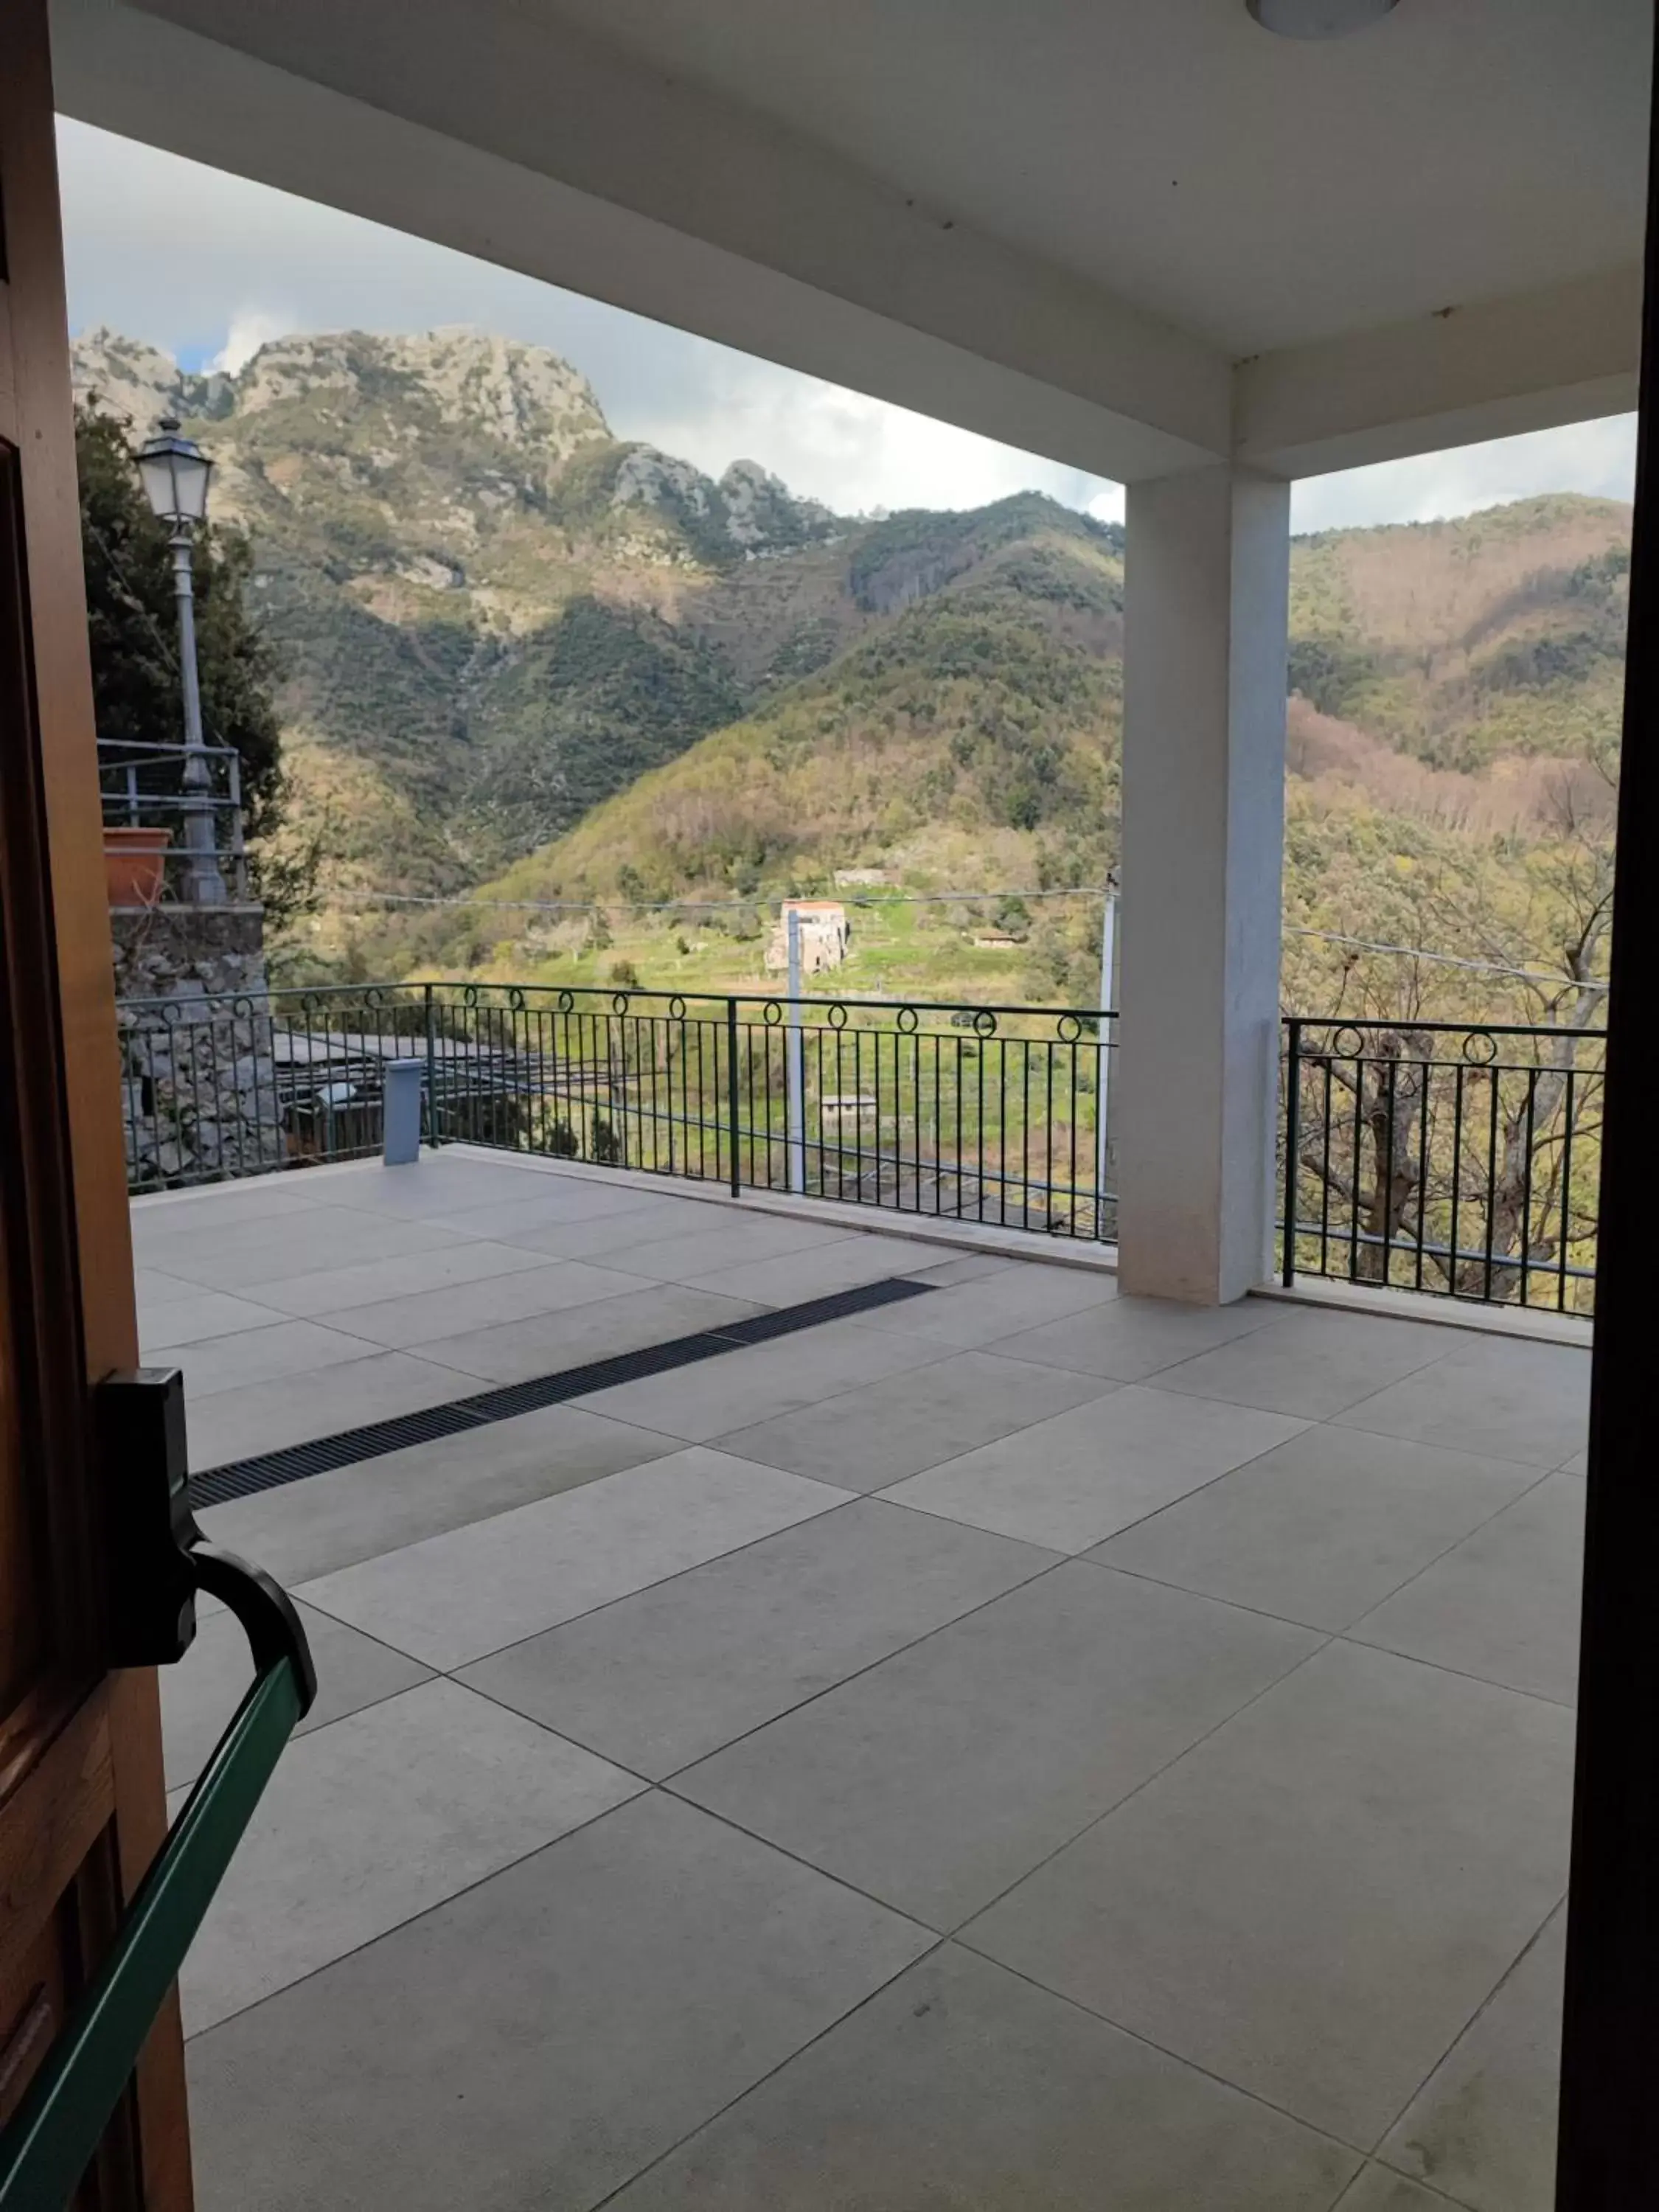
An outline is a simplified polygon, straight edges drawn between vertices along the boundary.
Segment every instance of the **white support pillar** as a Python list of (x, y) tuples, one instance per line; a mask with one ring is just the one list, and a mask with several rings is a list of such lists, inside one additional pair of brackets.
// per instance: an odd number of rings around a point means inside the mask
[(1210, 1304), (1235, 1300), (1269, 1273), (1273, 1214), (1287, 640), (1289, 487), (1285, 483), (1221, 465), (1129, 486), (1125, 613), (1121, 951), (1121, 1029), (1114, 1090), (1121, 1280), (1125, 1291)]

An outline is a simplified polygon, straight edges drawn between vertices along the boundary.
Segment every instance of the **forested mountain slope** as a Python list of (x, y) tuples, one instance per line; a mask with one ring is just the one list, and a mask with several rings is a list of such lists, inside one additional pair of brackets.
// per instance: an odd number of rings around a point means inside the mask
[[(160, 354), (100, 331), (76, 346), (79, 386), (143, 432), (170, 406), (222, 463), (215, 505), (252, 532), (256, 601), (282, 656), (289, 755), (308, 822), (325, 824), (325, 911), (300, 948), (314, 973), (457, 966), (584, 980), (630, 963), (693, 981), (757, 966), (763, 904), (851, 872), (879, 877), (888, 894), (1097, 885), (1116, 859), (1123, 549), (1121, 532), (1029, 494), (974, 511), (837, 518), (744, 462), (715, 482), (670, 456), (614, 439), (586, 381), (553, 355), (463, 331), (410, 337), (296, 337), (264, 347), (237, 375), (183, 376)], [(1291, 927), (1401, 943), (1472, 946), (1559, 969), (1606, 863), (1626, 607), (1629, 510), (1619, 503), (1566, 495), (1524, 501), (1452, 522), (1321, 533), (1293, 548), (1286, 903)], [(937, 983), (1091, 994), (1096, 907), (1085, 900), (867, 909), (851, 981), (931, 975)], [(1292, 939), (1291, 993), (1373, 988), (1322, 940)], [(451, 898), (476, 890), (472, 906), (391, 913), (369, 893)], [(1016, 951), (975, 949), (990, 916)], [(562, 900), (599, 904), (600, 915), (534, 911)]]

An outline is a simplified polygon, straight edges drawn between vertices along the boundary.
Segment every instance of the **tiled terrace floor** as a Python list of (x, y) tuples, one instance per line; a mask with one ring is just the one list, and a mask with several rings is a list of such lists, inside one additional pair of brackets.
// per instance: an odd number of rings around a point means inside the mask
[[(447, 1155), (408, 1170), (329, 1170), (137, 1208), (146, 1348), (185, 1366), (199, 1468), (901, 1272), (934, 1285), (928, 1296), (237, 1501), (205, 1519), (298, 1590), (323, 1683), (188, 1962), (184, 1984), (203, 2212), (704, 2207), (1125, 2212), (1543, 2212), (1549, 2197), (1587, 1355), (1572, 1348), (1263, 1302), (1202, 1313), (1117, 1297), (1111, 1277), (752, 1214), (501, 1160)], [(222, 1614), (166, 1685), (171, 1780), (189, 1779), (237, 1697), (246, 1668)]]

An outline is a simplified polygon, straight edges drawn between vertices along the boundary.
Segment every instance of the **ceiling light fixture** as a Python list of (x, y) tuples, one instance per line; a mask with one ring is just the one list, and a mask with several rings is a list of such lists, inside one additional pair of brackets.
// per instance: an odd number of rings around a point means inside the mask
[(1392, 10), (1397, 0), (1245, 0), (1250, 15), (1267, 29), (1287, 37), (1307, 40), (1335, 38), (1346, 35), (1377, 21)]

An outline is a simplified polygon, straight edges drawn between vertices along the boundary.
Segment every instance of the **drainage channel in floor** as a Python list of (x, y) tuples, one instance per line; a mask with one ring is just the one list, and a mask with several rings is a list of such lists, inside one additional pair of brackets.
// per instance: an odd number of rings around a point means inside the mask
[(751, 1316), (727, 1325), (609, 1357), (527, 1381), (497, 1387), (448, 1402), (200, 1471), (192, 1471), (188, 1480), (191, 1502), (198, 1509), (212, 1506), (574, 1399), (602, 1389), (687, 1366), (721, 1354), (929, 1294), (933, 1286), (903, 1278), (891, 1278)]

